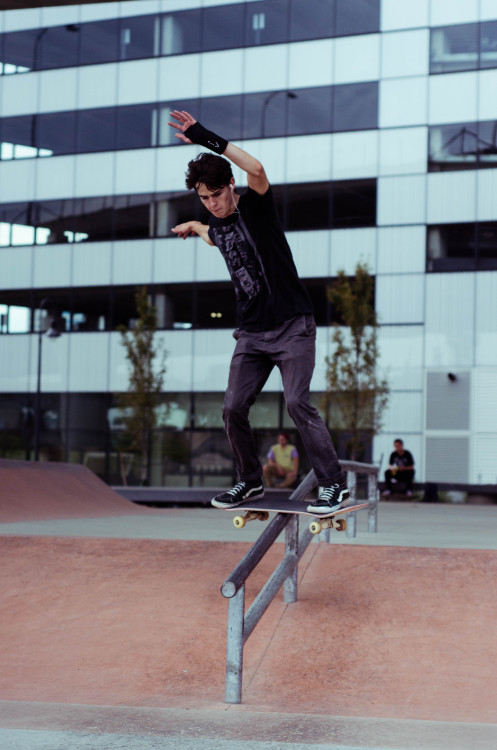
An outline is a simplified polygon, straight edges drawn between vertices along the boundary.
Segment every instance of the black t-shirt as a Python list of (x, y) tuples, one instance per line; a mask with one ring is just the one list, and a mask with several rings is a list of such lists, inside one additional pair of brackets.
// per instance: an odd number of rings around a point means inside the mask
[(400, 466), (405, 467), (410, 466), (414, 466), (414, 460), (412, 454), (408, 451), (404, 449), (404, 453), (401, 455), (395, 451), (391, 454), (389, 462), (391, 466)]
[(307, 291), (298, 276), (291, 252), (279, 220), (274, 202), (271, 188), (262, 196), (250, 188), (240, 197), (237, 211), (225, 218), (209, 216), (209, 237), (222, 253), (235, 288), (237, 302), (238, 324), (242, 330), (253, 331), (271, 330), (285, 321), (302, 314), (313, 314), (313, 307)]

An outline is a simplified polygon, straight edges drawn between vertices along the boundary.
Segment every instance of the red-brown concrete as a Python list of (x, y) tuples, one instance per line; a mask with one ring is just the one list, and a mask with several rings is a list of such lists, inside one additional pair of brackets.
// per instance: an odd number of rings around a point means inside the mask
[(34, 462), (0, 459), (0, 523), (11, 523), (19, 521), (115, 516), (120, 515), (143, 514), (143, 510), (121, 497), (85, 467), (80, 465), (44, 462)]
[[(243, 709), (303, 713), (497, 723), (496, 694), (497, 659), (495, 645), (497, 602), (493, 594), (497, 572), (496, 551), (422, 549), (313, 544), (301, 561), (299, 603), (284, 606), (281, 596), (270, 608), (246, 646)], [(224, 671), (227, 604), (218, 591), (221, 583), (249, 546), (244, 543), (171, 542), (167, 541), (7, 537), (0, 539), (3, 601), (0, 611), (1, 672), (0, 699), (7, 700), (169, 707), (221, 707), (224, 697)], [(282, 545), (275, 545), (248, 582), (248, 602), (281, 558)]]

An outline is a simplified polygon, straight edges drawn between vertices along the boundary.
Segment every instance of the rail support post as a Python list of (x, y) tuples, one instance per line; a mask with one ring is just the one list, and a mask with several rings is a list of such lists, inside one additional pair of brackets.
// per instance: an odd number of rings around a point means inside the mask
[[(347, 471), (347, 483), (351, 499), (354, 504), (357, 500), (357, 474), (353, 471)], [(349, 538), (356, 538), (357, 524), (356, 512), (354, 511), (348, 515), (347, 523), (346, 536)]]
[(378, 474), (368, 474), (368, 501), (369, 505), (368, 510), (368, 529), (369, 533), (377, 533), (377, 517), (378, 495)]
[(228, 612), (227, 650), (226, 669), (225, 696), (226, 703), (241, 704), (242, 686), (243, 660), (244, 630), (245, 590), (245, 584), (243, 584), (234, 596), (229, 599)]
[[(292, 553), (298, 558), (299, 536), (299, 519), (298, 515), (293, 515), (285, 529), (285, 554)], [(291, 573), (286, 579), (284, 583), (284, 603), (296, 603), (298, 595), (298, 563)]]

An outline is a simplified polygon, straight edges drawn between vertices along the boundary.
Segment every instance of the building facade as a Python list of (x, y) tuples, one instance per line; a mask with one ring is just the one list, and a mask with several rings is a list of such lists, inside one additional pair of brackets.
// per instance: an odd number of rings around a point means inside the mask
[[(172, 108), (190, 110), (200, 121), (257, 156), (266, 168), (300, 275), (311, 293), (318, 323), (317, 364), (311, 390), (317, 406), (325, 387), (325, 357), (330, 354), (332, 313), (325, 289), (341, 268), (352, 275), (358, 261), (367, 262), (375, 280), (375, 305), (379, 318), (380, 370), (390, 378), (391, 398), (383, 429), (364, 455), (385, 465), (395, 437), (401, 437), (416, 458), (418, 480), (496, 483), (497, 474), (497, 0), (243, 0), (129, 0), (118, 2), (0, 12), (0, 455), (21, 458), (33, 455), (37, 392), (40, 396), (40, 458), (85, 463), (110, 482), (133, 481), (133, 461), (122, 445), (122, 420), (114, 394), (127, 388), (128, 371), (117, 325), (133, 326), (136, 286), (145, 285), (158, 311), (159, 339), (167, 350), (165, 390), (153, 447), (151, 480), (154, 484), (219, 486), (233, 481), (233, 462), (222, 427), (221, 411), (235, 324), (232, 286), (220, 253), (198, 240), (179, 241), (170, 230), (180, 220), (203, 217), (198, 200), (184, 189), (184, 171), (198, 147), (177, 144), (167, 123)], [(284, 407), (279, 373), (273, 372), (251, 415), (262, 457), (282, 427), (299, 441)], [(38, 335), (54, 314), (62, 323), (62, 335), (52, 341)], [(344, 439), (336, 424), (329, 424), (343, 456)], [(244, 189), (244, 175), (235, 169), (237, 187)]]

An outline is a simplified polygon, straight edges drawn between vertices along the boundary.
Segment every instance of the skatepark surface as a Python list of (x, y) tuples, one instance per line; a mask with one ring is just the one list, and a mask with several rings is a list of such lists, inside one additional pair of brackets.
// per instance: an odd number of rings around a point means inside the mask
[[(112, 749), (150, 750), (154, 748), (256, 750), (367, 748), (438, 750), (494, 750), (497, 746), (497, 657), (496, 648), (497, 506), (380, 502), (378, 534), (366, 532), (366, 513), (359, 513), (356, 539), (332, 532), (330, 544), (313, 540), (299, 564), (299, 602), (285, 605), (280, 591), (245, 646), (242, 705), (224, 704), (227, 604), (218, 589), (266, 525), (255, 521), (242, 530), (234, 529), (231, 515), (208, 508), (169, 508), (160, 510), (138, 507), (114, 493), (83, 467), (0, 461), (0, 542), (2, 569), (0, 708), (0, 747), (4, 750)], [(247, 607), (282, 558), (284, 545), (276, 542), (247, 581)]]

